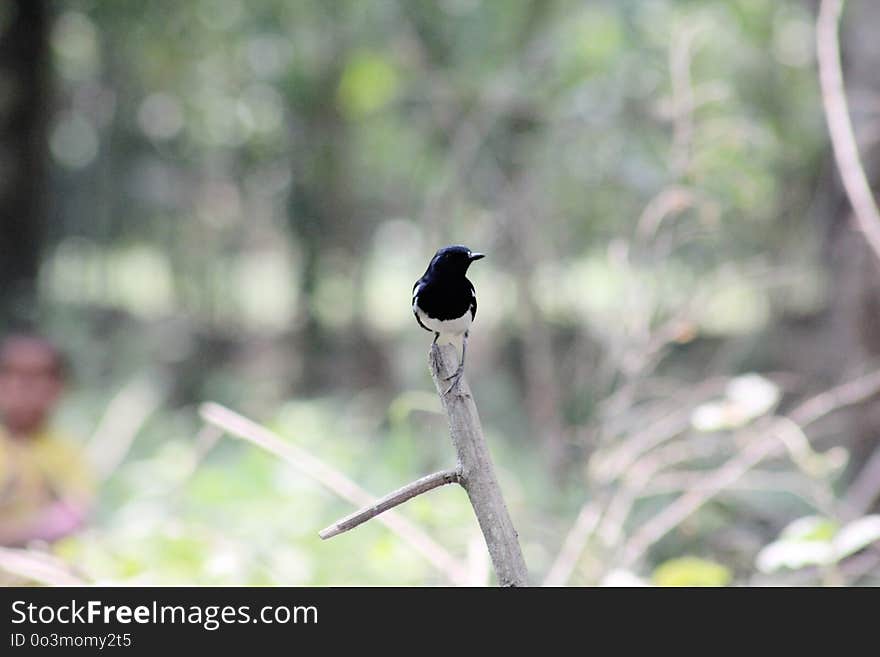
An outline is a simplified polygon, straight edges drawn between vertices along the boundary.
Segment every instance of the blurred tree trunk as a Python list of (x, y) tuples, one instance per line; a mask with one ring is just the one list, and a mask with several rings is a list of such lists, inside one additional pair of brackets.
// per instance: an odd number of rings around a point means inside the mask
[[(830, 188), (828, 253), (832, 274), (831, 337), (825, 351), (840, 377), (870, 361), (876, 363), (880, 358), (880, 268), (864, 237), (855, 227), (851, 207), (836, 174), (825, 185)], [(877, 198), (880, 188), (880, 117), (876, 109), (880, 91), (880, 42), (877, 38), (877, 27), (880, 23), (880, 2), (862, 0), (847, 3), (841, 27), (841, 42), (845, 84), (855, 131), (866, 173)], [(856, 477), (871, 454), (880, 448), (880, 397), (855, 410), (850, 448), (851, 456), (849, 478)]]
[[(534, 173), (522, 155), (528, 142), (542, 128), (535, 108), (526, 103), (515, 103), (498, 119), (498, 130), (504, 137), (496, 155), (507, 183), (502, 205), (504, 216), (508, 217), (512, 242), (510, 264), (517, 286), (517, 302), (524, 312), (525, 322), (522, 327), (523, 373), (523, 388), (530, 428), (534, 436), (543, 446), (548, 465), (556, 475), (564, 475), (570, 462), (567, 452), (568, 437), (562, 419), (563, 398), (561, 385), (558, 379), (559, 365), (554, 348), (554, 334), (543, 317), (531, 285), (531, 274), (541, 262), (550, 261), (553, 248), (543, 226), (546, 221), (543, 211), (544, 205), (535, 187)], [(555, 5), (548, 2), (532, 2), (528, 8), (527, 17), (518, 36), (518, 52), (529, 52), (555, 16)]]
[(48, 82), (48, 8), (45, 0), (7, 0), (7, 4), (0, 13), (0, 83), (4, 92), (0, 95), (0, 237), (0, 319), (4, 324), (13, 319), (26, 318), (32, 314), (40, 255), (45, 229), (44, 199), (45, 182), (46, 106)]
[(322, 258), (348, 235), (344, 220), (348, 214), (349, 202), (345, 171), (345, 125), (335, 106), (335, 95), (341, 71), (334, 65), (316, 84), (314, 98), (300, 110), (305, 123), (303, 151), (307, 156), (303, 159), (311, 164), (309, 171), (302, 171), (292, 196), (291, 218), (293, 227), (302, 248), (303, 265), (300, 288), (300, 301), (303, 306), (304, 323), (301, 335), (304, 378), (314, 384), (320, 384), (324, 379), (320, 356), (328, 351), (325, 333), (313, 311), (313, 305), (322, 271)]
[(541, 262), (549, 261), (551, 248), (541, 227), (546, 221), (533, 188), (534, 184), (524, 172), (519, 171), (509, 183), (509, 197), (505, 204), (504, 214), (509, 218), (514, 246), (510, 261), (517, 287), (517, 302), (525, 319), (522, 327), (523, 381), (526, 409), (533, 435), (543, 445), (548, 464), (556, 475), (563, 475), (569, 462), (567, 451), (567, 438), (562, 419), (562, 390), (558, 378), (559, 366), (554, 347), (554, 335), (546, 321), (541, 318), (541, 311), (532, 288), (530, 275)]
[[(335, 274), (357, 278), (368, 252), (365, 247), (371, 226), (363, 219), (364, 209), (357, 201), (352, 172), (349, 124), (337, 105), (338, 88), (352, 51), (346, 38), (330, 27), (343, 19), (344, 4), (326, 3), (320, 7), (328, 26), (327, 52), (324, 64), (307, 84), (308, 92), (301, 94), (296, 110), (303, 123), (293, 164), (296, 180), (290, 202), (289, 213), (291, 226), (301, 248), (302, 264), (299, 294), (303, 323), (296, 337), (296, 350), (300, 357), (299, 382), (307, 382), (310, 390), (331, 388), (342, 378), (356, 385), (370, 385), (389, 377), (382, 348), (366, 333), (358, 322), (344, 330), (332, 330), (322, 325), (314, 310), (322, 279)], [(355, 316), (362, 311), (362, 286), (354, 285), (352, 302)], [(347, 267), (343, 272), (331, 270), (327, 263), (332, 260), (335, 266)]]

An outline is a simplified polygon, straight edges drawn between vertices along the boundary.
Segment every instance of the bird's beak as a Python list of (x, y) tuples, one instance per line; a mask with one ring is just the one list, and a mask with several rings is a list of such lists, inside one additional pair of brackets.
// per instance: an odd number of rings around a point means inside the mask
[(485, 257), (485, 254), (481, 253), (471, 253), (470, 257), (470, 261), (472, 262), (481, 259)]

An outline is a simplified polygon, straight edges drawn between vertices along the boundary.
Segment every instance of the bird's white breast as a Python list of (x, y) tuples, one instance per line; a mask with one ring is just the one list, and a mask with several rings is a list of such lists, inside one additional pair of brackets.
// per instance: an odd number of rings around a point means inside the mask
[(437, 344), (456, 343), (460, 342), (460, 337), (468, 331), (473, 319), (470, 310), (466, 311), (464, 315), (458, 318), (447, 320), (441, 320), (430, 317), (414, 302), (413, 308), (422, 324), (431, 330), (440, 334)]

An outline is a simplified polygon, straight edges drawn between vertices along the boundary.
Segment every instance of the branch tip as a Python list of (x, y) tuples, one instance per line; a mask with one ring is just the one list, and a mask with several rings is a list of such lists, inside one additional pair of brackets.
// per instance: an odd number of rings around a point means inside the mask
[(432, 473), (395, 490), (373, 503), (343, 518), (319, 532), (320, 539), (326, 540), (355, 528), (376, 516), (417, 496), (444, 485), (452, 483), (461, 483), (461, 470), (457, 468)]

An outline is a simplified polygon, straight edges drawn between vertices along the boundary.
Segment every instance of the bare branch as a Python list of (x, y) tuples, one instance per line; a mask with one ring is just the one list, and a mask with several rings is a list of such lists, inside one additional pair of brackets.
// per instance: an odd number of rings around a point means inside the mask
[(204, 424), (194, 438), (193, 450), (186, 466), (182, 470), (177, 481), (168, 491), (169, 495), (174, 498), (171, 503), (173, 506), (180, 502), (182, 492), (191, 479), (197, 472), (202, 463), (225, 435), (224, 430), (213, 424)]
[(458, 367), (459, 357), (454, 346), (432, 347), (430, 360), (432, 375), (443, 405), (448, 417), (452, 441), (458, 456), (461, 473), (461, 483), (467, 492), (485, 539), (500, 586), (528, 586), (528, 574), (520, 546), (497, 480), (488, 446), (483, 435), (477, 409), (466, 380), (462, 376), (455, 390), (446, 394), (449, 385), (448, 380)]
[(146, 422), (165, 400), (165, 381), (160, 377), (154, 376), (148, 377), (139, 377), (126, 384), (111, 400), (87, 446), (88, 457), (102, 480), (110, 476), (127, 455), (135, 439)]
[(601, 518), (601, 512), (599, 506), (594, 501), (583, 505), (575, 522), (568, 534), (558, 555), (544, 581), (543, 586), (557, 587), (566, 585)]
[(789, 446), (786, 436), (791, 434), (793, 429), (800, 431), (804, 427), (841, 408), (862, 402), (877, 393), (880, 388), (880, 372), (874, 372), (812, 397), (792, 410), (787, 417), (776, 418), (763, 436), (760, 432), (737, 456), (732, 458), (719, 468), (708, 473), (689, 490), (644, 524), (625, 547), (622, 559), (622, 567), (631, 567), (650, 547), (720, 493), (761, 462), (782, 452)]
[(811, 398), (799, 405), (788, 414), (789, 418), (797, 424), (803, 427), (813, 423), (839, 409), (866, 401), (880, 393), (880, 370), (865, 375), (830, 389)]
[(822, 0), (816, 27), (816, 43), (820, 82), (825, 113), (834, 153), (842, 181), (859, 226), (876, 257), (880, 260), (880, 214), (861, 161), (847, 102), (841, 65), (838, 31), (844, 0)]
[[(654, 459), (652, 469), (647, 469), (638, 463), (641, 456), (682, 432), (689, 424), (693, 406), (721, 390), (724, 380), (710, 379), (689, 396), (689, 401), (682, 400), (681, 405), (684, 409), (661, 416), (644, 429), (637, 431), (617, 449), (604, 457), (594, 456), (590, 466), (591, 474), (601, 477), (600, 483), (609, 483), (619, 478), (634, 466), (634, 476), (641, 480), (648, 481), (656, 470), (687, 458), (677, 447), (673, 449), (672, 458)], [(597, 530), (608, 527), (604, 532), (607, 544), (609, 534), (613, 537), (621, 533), (623, 520), (635, 499), (631, 490), (635, 484), (623, 485), (608, 501), (590, 499), (584, 503), (543, 583), (544, 586), (563, 586), (568, 582), (589, 542)]]
[(371, 505), (357, 511), (347, 516), (321, 531), (318, 535), (323, 539), (328, 539), (350, 530), (378, 515), (419, 495), (444, 485), (452, 483), (458, 483), (460, 478), (460, 471), (456, 469), (441, 471), (425, 476), (390, 493)]
[(717, 469), (705, 475), (696, 483), (694, 488), (686, 492), (643, 525), (625, 546), (621, 563), (622, 567), (629, 568), (655, 543), (748, 471), (781, 448), (781, 443), (764, 435), (759, 435), (736, 456)]
[[(200, 414), (204, 421), (219, 427), (230, 434), (248, 441), (277, 456), (303, 473), (317, 481), (333, 493), (356, 506), (368, 506), (376, 503), (377, 499), (338, 471), (303, 449), (285, 441), (276, 434), (227, 408), (215, 403), (206, 403), (200, 407)], [(417, 526), (392, 510), (377, 517), (378, 521), (390, 529), (422, 555), (454, 584), (466, 586), (470, 583), (465, 566)]]

